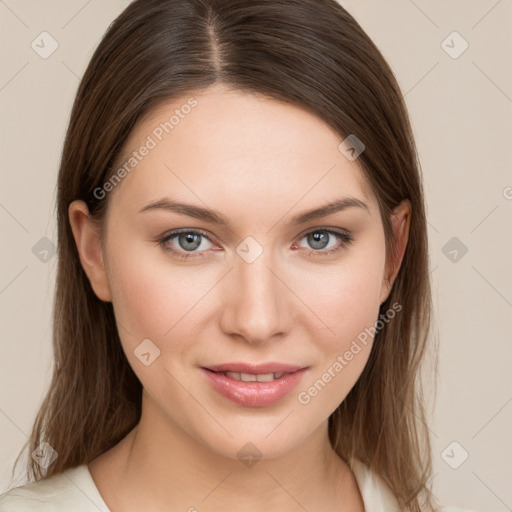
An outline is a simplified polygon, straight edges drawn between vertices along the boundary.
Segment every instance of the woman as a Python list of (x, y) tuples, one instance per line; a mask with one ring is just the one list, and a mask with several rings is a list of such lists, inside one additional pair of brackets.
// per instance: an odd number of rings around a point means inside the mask
[(92, 58), (78, 91), (63, 151), (58, 184), (59, 261), (54, 310), (55, 369), (51, 386), (36, 420), (30, 441), (28, 477), (37, 481), (12, 490), (0, 499), (0, 511), (36, 509), (42, 501), (56, 510), (200, 510), (290, 510), (349, 511), (438, 510), (429, 485), (431, 458), (417, 373), (429, 340), (431, 304), (425, 212), (419, 165), (406, 107), (391, 69), (356, 21), (335, 0), (136, 0), (111, 25)]

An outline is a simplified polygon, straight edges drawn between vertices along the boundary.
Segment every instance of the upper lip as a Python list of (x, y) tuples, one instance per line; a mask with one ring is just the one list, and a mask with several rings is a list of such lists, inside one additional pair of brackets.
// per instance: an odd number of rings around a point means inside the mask
[(276, 362), (270, 362), (258, 364), (252, 364), (240, 362), (234, 362), (217, 365), (205, 366), (206, 369), (216, 372), (237, 372), (257, 375), (273, 373), (293, 373), (306, 367), (300, 366)]

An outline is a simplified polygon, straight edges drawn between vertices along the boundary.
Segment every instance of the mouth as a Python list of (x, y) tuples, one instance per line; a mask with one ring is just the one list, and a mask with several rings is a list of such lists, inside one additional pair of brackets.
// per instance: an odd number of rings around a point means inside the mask
[(212, 388), (224, 397), (237, 404), (247, 407), (262, 407), (272, 405), (284, 399), (298, 384), (308, 368), (304, 367), (272, 363), (260, 365), (251, 365), (234, 363), (222, 365), (199, 368), (207, 379)]
[(223, 372), (212, 372), (217, 373), (238, 381), (247, 382), (270, 382), (280, 378), (285, 375), (289, 375), (291, 373), (276, 372), (278, 373), (253, 374), (240, 372), (227, 371)]

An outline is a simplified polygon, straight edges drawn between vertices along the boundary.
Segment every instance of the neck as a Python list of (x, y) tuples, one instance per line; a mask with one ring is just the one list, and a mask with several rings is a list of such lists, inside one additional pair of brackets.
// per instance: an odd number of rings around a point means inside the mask
[[(98, 481), (110, 479), (109, 491), (98, 486), (109, 506), (115, 511), (114, 502), (122, 510), (181, 510), (192, 511), (243, 510), (249, 512), (261, 510), (263, 500), (267, 512), (287, 510), (359, 510), (349, 504), (362, 502), (353, 474), (347, 464), (333, 451), (328, 438), (327, 422), (322, 423), (312, 434), (290, 452), (275, 458), (247, 459), (227, 457), (212, 450), (164, 416), (151, 401), (146, 398), (140, 423), (117, 445), (106, 455), (104, 477), (99, 476)], [(94, 467), (94, 461), (91, 466), (91, 475)]]

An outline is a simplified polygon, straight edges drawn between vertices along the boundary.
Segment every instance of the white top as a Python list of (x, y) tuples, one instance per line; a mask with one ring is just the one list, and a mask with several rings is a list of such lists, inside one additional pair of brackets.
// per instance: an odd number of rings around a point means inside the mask
[[(31, 512), (35, 511), (48, 512), (110, 512), (99, 492), (90, 473), (87, 465), (83, 464), (46, 479), (20, 486), (0, 495), (0, 512)], [(363, 499), (366, 512), (400, 512), (397, 502), (391, 491), (380, 476), (370, 471), (366, 465), (356, 459), (351, 465)], [(451, 507), (443, 507), (441, 512), (472, 512), (466, 509)]]

